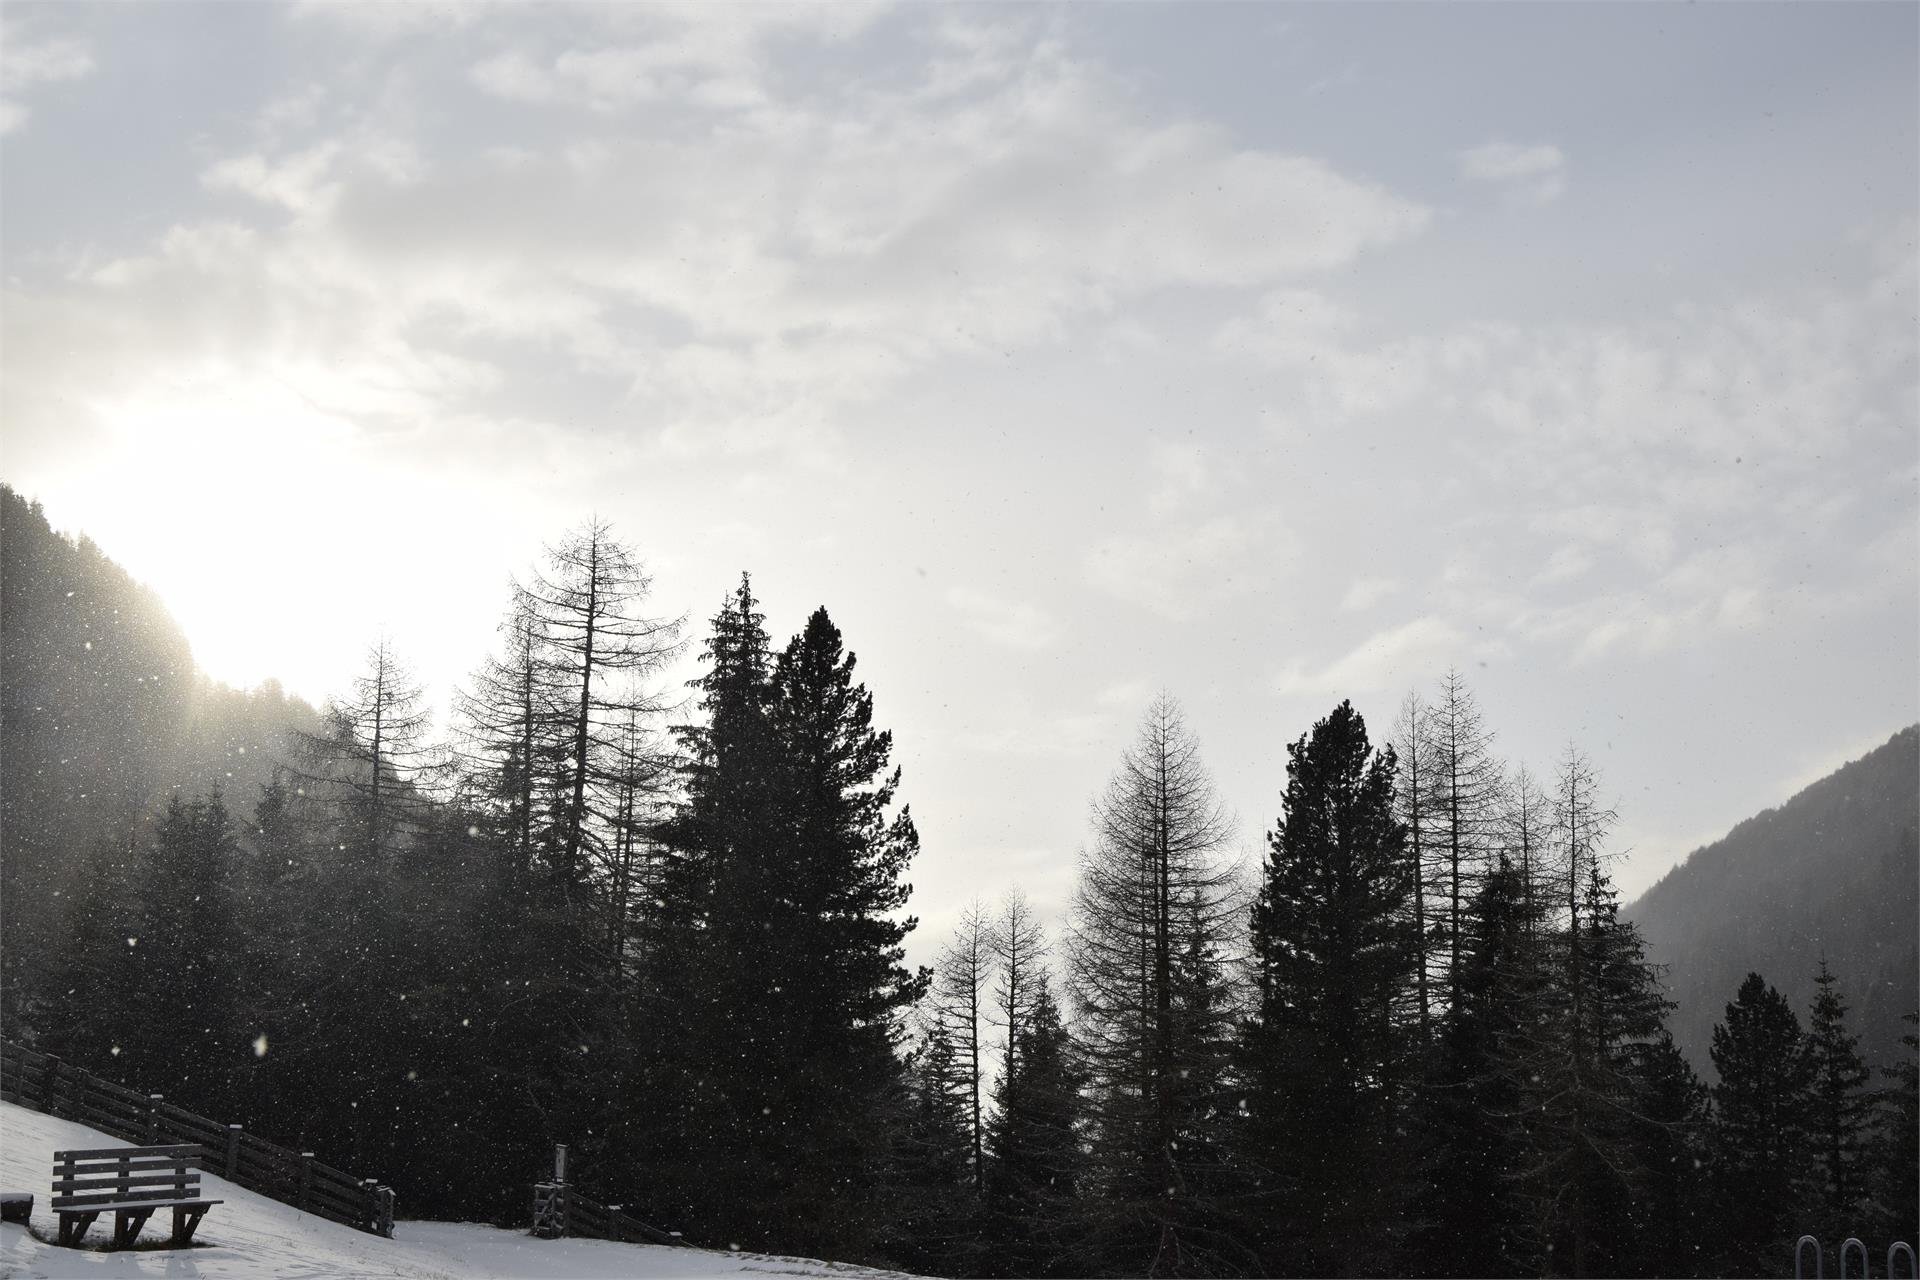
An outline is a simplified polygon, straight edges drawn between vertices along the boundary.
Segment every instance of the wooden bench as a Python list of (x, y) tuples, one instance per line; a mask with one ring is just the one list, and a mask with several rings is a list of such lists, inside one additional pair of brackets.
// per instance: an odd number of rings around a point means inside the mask
[(95, 1219), (103, 1212), (115, 1213), (114, 1248), (130, 1247), (149, 1217), (160, 1208), (173, 1209), (172, 1245), (186, 1246), (209, 1207), (224, 1201), (199, 1198), (201, 1172), (190, 1163), (203, 1155), (198, 1144), (55, 1152), (51, 1208), (59, 1217), (58, 1243), (76, 1248)]

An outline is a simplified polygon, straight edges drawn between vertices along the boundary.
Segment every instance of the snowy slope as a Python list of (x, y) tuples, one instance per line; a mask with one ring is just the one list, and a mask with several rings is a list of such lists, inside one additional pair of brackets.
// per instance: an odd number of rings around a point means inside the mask
[(328, 1280), (488, 1280), (531, 1276), (545, 1280), (776, 1275), (853, 1278), (895, 1274), (823, 1261), (586, 1240), (541, 1241), (519, 1232), (479, 1225), (401, 1221), (391, 1241), (309, 1215), (207, 1173), (201, 1178), (205, 1196), (226, 1201), (210, 1210), (189, 1250), (163, 1248), (171, 1222), (164, 1212), (150, 1220), (135, 1251), (96, 1251), (111, 1235), (111, 1215), (103, 1215), (88, 1233), (89, 1250), (62, 1249), (47, 1242), (57, 1234), (57, 1220), (48, 1207), (54, 1150), (129, 1146), (89, 1128), (0, 1102), (0, 1190), (29, 1190), (35, 1198), (31, 1232), (16, 1224), (0, 1224), (0, 1277), (108, 1277), (151, 1277), (169, 1280), (260, 1280), (265, 1277)]

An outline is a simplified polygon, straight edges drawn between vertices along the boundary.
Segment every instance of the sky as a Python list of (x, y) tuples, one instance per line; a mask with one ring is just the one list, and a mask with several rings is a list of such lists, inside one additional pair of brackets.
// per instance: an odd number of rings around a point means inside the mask
[(651, 568), (653, 613), (685, 617), (691, 643), (745, 569), (780, 640), (826, 604), (892, 732), (924, 848), (913, 873), (923, 952), (968, 901), (1019, 886), (1049, 913), (1066, 901), (1095, 795), (1157, 690), (1181, 699), (1250, 860), (1278, 814), (1287, 745), (1344, 697), (1384, 736), (1404, 695), (1464, 672), (1505, 759), (1545, 775), (1573, 743), (1593, 757), (1618, 816), (1613, 874), (1630, 897), (1699, 845), (1920, 718), (1920, 339), (1915, 300), (1920, 171), (1920, 8), (1912, 5), (496, 5), (8, 4), (0, 33), (0, 475), (160, 592), (212, 676), (244, 687), (272, 677), (316, 702), (346, 687), (374, 638), (388, 635), (443, 704), (495, 641), (511, 577), (587, 516), (607, 517)]

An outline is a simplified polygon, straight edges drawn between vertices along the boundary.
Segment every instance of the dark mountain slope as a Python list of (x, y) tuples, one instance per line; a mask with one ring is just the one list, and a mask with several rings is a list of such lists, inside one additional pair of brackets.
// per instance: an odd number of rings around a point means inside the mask
[(284, 756), (289, 725), (312, 726), (316, 713), (272, 684), (246, 693), (210, 681), (194, 667), (186, 639), (155, 594), (136, 582), (89, 540), (53, 531), (39, 505), (0, 484), (0, 1014), (9, 1025), (30, 997), (67, 928), (66, 911), (81, 863), (95, 851), (123, 849), (175, 788), (198, 792), (221, 786), (235, 815), (245, 820), (275, 759)]
[(1757, 971), (1787, 995), (1805, 1020), (1818, 960), (1824, 950), (1851, 1007), (1851, 1025), (1874, 1062), (1890, 1062), (1899, 1039), (1901, 1015), (1916, 1008), (1920, 994), (1920, 728), (1908, 727), (1873, 751), (1808, 787), (1783, 804), (1736, 825), (1722, 840), (1696, 851), (1626, 910), (1645, 934), (1651, 958), (1668, 967), (1669, 994), (1680, 1003), (1670, 1022), (1677, 1041), (1699, 1070), (1708, 1071), (1710, 1032), (1747, 971)]

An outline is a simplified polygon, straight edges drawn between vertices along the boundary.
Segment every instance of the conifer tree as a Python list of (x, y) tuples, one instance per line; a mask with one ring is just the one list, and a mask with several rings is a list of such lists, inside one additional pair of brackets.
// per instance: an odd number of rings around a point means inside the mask
[(1425, 1187), (1411, 1205), (1413, 1269), (1424, 1274), (1511, 1275), (1538, 1273), (1546, 1259), (1535, 1193), (1542, 1099), (1539, 1069), (1546, 1054), (1540, 1032), (1556, 1011), (1554, 979), (1536, 912), (1529, 908), (1524, 876), (1504, 854), (1476, 894), (1466, 925), (1459, 1004), (1445, 1012), (1414, 1121), (1420, 1139)]
[(1450, 1003), (1457, 998), (1465, 916), (1479, 880), (1492, 866), (1502, 792), (1500, 766), (1491, 753), (1493, 737), (1463, 676), (1451, 669), (1442, 679), (1440, 694), (1427, 713), (1430, 790), (1426, 806), (1430, 827), (1426, 843), (1438, 871), (1445, 936), (1446, 995)]
[(1907, 1029), (1900, 1039), (1900, 1052), (1893, 1065), (1881, 1070), (1886, 1083), (1877, 1095), (1881, 1123), (1873, 1147), (1875, 1176), (1871, 1179), (1880, 1232), (1885, 1238), (1903, 1240), (1920, 1245), (1920, 1035), (1920, 1014), (1908, 1013), (1902, 1019)]
[(985, 1086), (984, 1041), (989, 1015), (987, 1005), (999, 940), (976, 900), (963, 911), (954, 934), (939, 954), (934, 973), (934, 1016), (944, 1024), (955, 1047), (964, 1088), (970, 1144), (969, 1177), (976, 1191), (984, 1182), (984, 1125), (982, 1103)]
[(1545, 895), (1549, 887), (1550, 853), (1552, 842), (1552, 810), (1550, 801), (1534, 776), (1524, 765), (1515, 771), (1505, 795), (1504, 824), (1502, 847), (1520, 881), (1526, 918), (1537, 926), (1545, 917)]
[(1862, 1229), (1861, 1215), (1866, 1188), (1867, 1145), (1872, 1129), (1874, 1099), (1868, 1088), (1872, 1077), (1858, 1049), (1858, 1038), (1846, 1029), (1847, 1003), (1837, 990), (1837, 980), (1822, 955), (1815, 980), (1816, 992), (1810, 1014), (1805, 1049), (1812, 1076), (1809, 1135), (1818, 1167), (1819, 1237), (1841, 1239)]
[(1811, 1154), (1808, 1129), (1813, 1073), (1799, 1023), (1790, 1004), (1757, 973), (1749, 973), (1713, 1031), (1710, 1054), (1720, 1079), (1714, 1088), (1713, 1161), (1718, 1232), (1725, 1248), (1718, 1264), (1732, 1273), (1759, 1274), (1780, 1269), (1799, 1233), (1797, 1216), (1805, 1200), (1806, 1164)]
[(1054, 1000), (1046, 971), (1036, 966), (1027, 983), (1032, 1001), (1019, 1023), (995, 1097), (996, 1108), (988, 1127), (989, 1166), (985, 1202), (997, 1275), (1046, 1276), (1077, 1274), (1083, 1266), (1075, 1252), (1075, 1227), (1082, 1176), (1082, 1162), (1078, 1131), (1082, 1074), (1075, 1063), (1074, 1048)]
[(636, 714), (650, 721), (668, 709), (649, 682), (677, 653), (681, 620), (649, 617), (642, 612), (652, 581), (635, 551), (615, 537), (609, 523), (595, 518), (548, 548), (544, 563), (523, 590), (523, 605), (542, 647), (543, 685), (553, 700), (552, 725), (556, 742), (558, 826), (551, 870), (556, 884), (569, 894), (586, 885), (595, 870), (604, 870), (624, 758), (619, 746), (628, 718)]
[(129, 933), (120, 968), (117, 1061), (126, 1078), (196, 1109), (218, 1112), (228, 1106), (236, 1078), (251, 1055), (230, 964), (240, 945), (233, 890), (238, 850), (222, 795), (217, 791), (191, 802), (175, 794), (133, 869)]
[(362, 878), (379, 873), (423, 815), (422, 802), (435, 783), (442, 763), (427, 741), (430, 715), (424, 703), (424, 691), (388, 640), (382, 638), (368, 648), (364, 670), (352, 680), (348, 693), (329, 702), (322, 733), (299, 735), (301, 763), (295, 771), (307, 795), (328, 804), (341, 831), (340, 850)]
[(1670, 1036), (1664, 1029), (1641, 1057), (1638, 1072), (1638, 1105), (1632, 1118), (1635, 1165), (1643, 1174), (1624, 1271), (1647, 1276), (1699, 1276), (1708, 1274), (1713, 1259), (1706, 1236), (1712, 1225), (1709, 1189), (1706, 1183), (1708, 1092)]
[(105, 843), (88, 853), (78, 870), (72, 916), (74, 927), (65, 940), (53, 975), (51, 997), (41, 1018), (42, 1049), (99, 1074), (125, 1082), (126, 1075), (119, 1060), (119, 1041), (127, 1026), (135, 959), (126, 953), (138, 945), (139, 924), (129, 885), (140, 856), (131, 836), (121, 850)]
[(641, 1022), (674, 1032), (643, 1036), (642, 1089), (627, 1104), (641, 1131), (642, 1166), (636, 1172), (657, 1216), (713, 1238), (743, 1230), (732, 1200), (753, 1167), (752, 1124), (760, 1106), (742, 1077), (767, 1068), (782, 979), (767, 971), (760, 951), (785, 883), (781, 806), (789, 785), (771, 723), (773, 661), (759, 603), (745, 574), (710, 622), (703, 674), (694, 680), (703, 721), (679, 727), (682, 798), (658, 830), (664, 849)]
[(872, 695), (854, 679), (855, 661), (823, 608), (769, 666), (751, 591), (745, 581), (716, 621), (703, 688), (708, 724), (689, 732), (688, 798), (662, 832), (673, 852), (663, 880), (662, 1011), (692, 1042), (656, 1064), (664, 1098), (668, 1114), (657, 1150), (680, 1153), (657, 1175), (662, 1194), (677, 1197), (688, 1220), (709, 1238), (790, 1249), (833, 1247), (860, 1255), (882, 1239), (879, 1192), (899, 1090), (901, 1017), (926, 991), (930, 975), (905, 968), (902, 943), (917, 922), (899, 915), (910, 890), (903, 877), (919, 844), (909, 811), (894, 808), (900, 773), (889, 769), (891, 735), (872, 726)]
[(1077, 1007), (1077, 1037), (1088, 1075), (1089, 1196), (1097, 1208), (1092, 1266), (1160, 1275), (1203, 1270), (1231, 1253), (1218, 1230), (1219, 1205), (1209, 1201), (1177, 1144), (1182, 1101), (1179, 1076), (1212, 1048), (1181, 1034), (1177, 965), (1199, 939), (1204, 963), (1216, 963), (1205, 949), (1229, 941), (1239, 906), (1233, 866), (1221, 856), (1230, 827), (1174, 700), (1162, 694), (1147, 711), (1139, 736), (1094, 807), (1094, 843), (1082, 856), (1082, 877), (1075, 896), (1068, 959)]
[(1373, 750), (1362, 717), (1346, 701), (1290, 746), (1282, 816), (1268, 839), (1270, 850), (1250, 922), (1256, 1000), (1241, 1052), (1248, 1097), (1249, 1158), (1261, 1176), (1253, 1216), (1270, 1225), (1264, 1258), (1270, 1268), (1301, 1267), (1313, 1275), (1385, 1269), (1396, 1217), (1393, 1084), (1402, 1078), (1413, 1031), (1396, 1012), (1402, 995), (1417, 979), (1417, 941), (1407, 913), (1414, 881), (1404, 850), (1406, 830), (1393, 814), (1396, 756), (1391, 746)]
[(1406, 831), (1417, 964), (1415, 987), (1416, 1028), (1423, 1046), (1428, 1038), (1433, 1002), (1429, 982), (1429, 966), (1435, 939), (1441, 936), (1429, 907), (1429, 873), (1425, 840), (1431, 820), (1427, 813), (1431, 785), (1430, 712), (1417, 692), (1407, 693), (1394, 727), (1392, 742), (1397, 756), (1396, 815)]
[(1544, 1108), (1544, 1143), (1550, 1153), (1543, 1165), (1560, 1263), (1575, 1275), (1619, 1273), (1629, 1259), (1635, 1206), (1643, 1194), (1646, 1171), (1636, 1164), (1633, 1118), (1641, 1112), (1642, 1060), (1658, 1040), (1669, 1008), (1635, 925), (1619, 918), (1617, 893), (1595, 857), (1585, 860), (1584, 886), (1567, 940), (1579, 964), (1565, 1037), (1566, 1073), (1541, 1072), (1550, 1095)]
[(993, 1006), (988, 1018), (1005, 1034), (1005, 1072), (1010, 1076), (1016, 1069), (1023, 1028), (1034, 1015), (1040, 983), (1044, 980), (1048, 949), (1042, 925), (1023, 894), (1016, 888), (1008, 893), (994, 928), (996, 972)]
[(524, 881), (543, 845), (550, 848), (556, 835), (549, 822), (559, 805), (552, 789), (558, 781), (556, 736), (561, 720), (551, 666), (544, 657), (544, 639), (527, 595), (516, 591), (513, 605), (501, 626), (503, 651), (487, 659), (468, 688), (455, 697), (463, 745), (463, 766), (479, 782), (477, 800), (511, 853), (512, 880)]
[(893, 809), (901, 773), (891, 768), (892, 734), (873, 728), (873, 696), (853, 678), (856, 662), (824, 608), (819, 608), (775, 663), (772, 723), (791, 789), (778, 813), (791, 875), (767, 940), (767, 960), (794, 994), (781, 1020), (774, 1120), (790, 1227), (801, 1240), (858, 1240), (871, 1231), (872, 1170), (889, 1140), (875, 1105), (897, 1085), (900, 1018), (926, 991), (931, 975), (905, 967), (903, 942), (918, 920), (898, 915), (912, 890), (903, 877), (920, 847), (909, 808)]
[(905, 1063), (906, 1112), (899, 1129), (887, 1176), (888, 1214), (879, 1242), (889, 1258), (928, 1274), (953, 1275), (975, 1274), (985, 1244), (978, 1236), (978, 1202), (971, 1185), (971, 1146), (961, 1057), (950, 1028), (940, 1017), (917, 1017), (915, 1044)]

